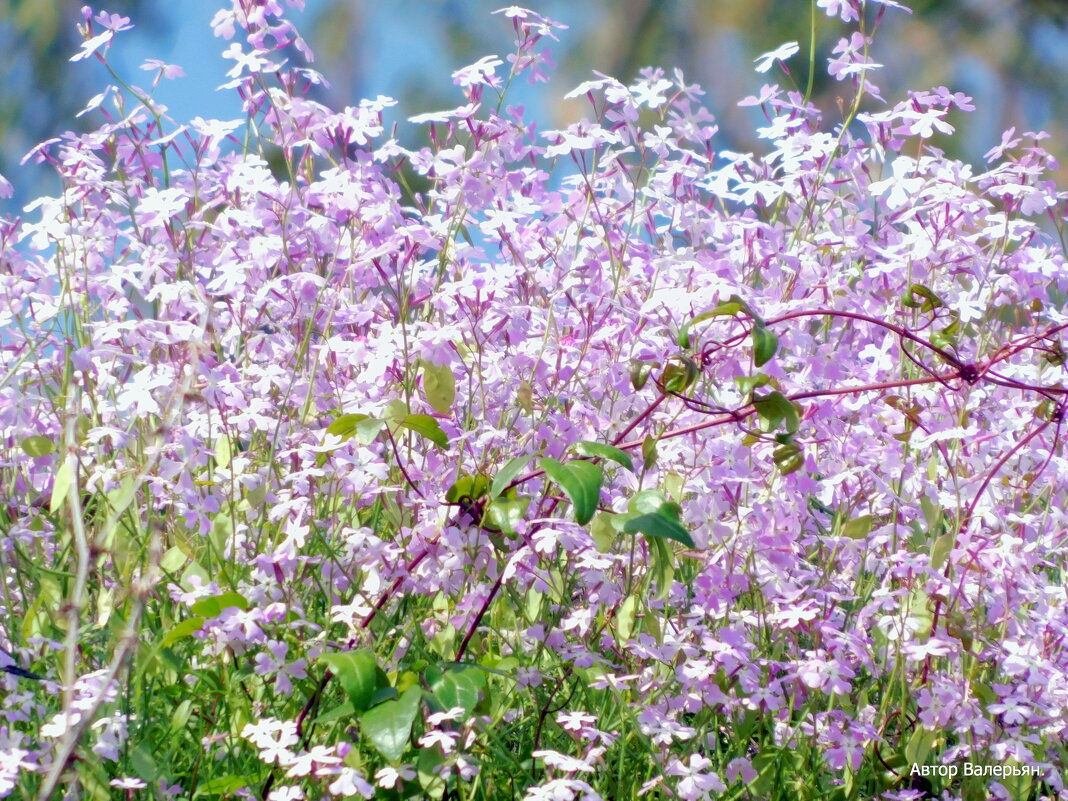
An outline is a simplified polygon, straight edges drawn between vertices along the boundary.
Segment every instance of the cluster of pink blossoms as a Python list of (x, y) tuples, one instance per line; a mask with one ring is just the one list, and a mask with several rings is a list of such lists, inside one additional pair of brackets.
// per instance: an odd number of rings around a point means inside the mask
[[(1042, 134), (1009, 132), (980, 168), (950, 159), (935, 145), (970, 99), (941, 87), (882, 104), (872, 80), (871, 23), (898, 3), (819, 0), (843, 35), (829, 68), (858, 99), (827, 117), (799, 92), (768, 84), (744, 103), (764, 110), (762, 154), (722, 151), (713, 119), (681, 74), (648, 69), (629, 85), (601, 75), (568, 95), (589, 102), (590, 117), (559, 130), (540, 130), (500, 94), (513, 76), (542, 77), (545, 39), (563, 26), (523, 8), (501, 10), (517, 34), (515, 53), (457, 71), (463, 105), (414, 118), (431, 144), (409, 150), (385, 131), (386, 97), (334, 111), (308, 96), (323, 77), (285, 57), (309, 52), (278, 0), (236, 0), (215, 19), (248, 120), (174, 122), (141, 90), (109, 89), (90, 105), (106, 122), (93, 132), (50, 139), (32, 154), (56, 167), (63, 189), (0, 221), (0, 462), (4, 619), (0, 647), (41, 683), (9, 670), (0, 736), (0, 796), (55, 781), (89, 750), (114, 768), (114, 787), (181, 797), (244, 753), (261, 767), (254, 780), (218, 786), (248, 798), (436, 797), (462, 784), (497, 798), (605, 799), (625, 748), (643, 743), (636, 794), (675, 798), (770, 797), (770, 781), (811, 774), (847, 793), (866, 764), (885, 778), (863, 797), (924, 798), (898, 753), (934, 762), (1010, 760), (1039, 769), (1034, 792), (1064, 799), (1061, 743), (1068, 728), (1068, 600), (1064, 591), (1068, 470), (1061, 437), (1066, 400), (1064, 225), (1068, 196), (1053, 186)], [(118, 695), (161, 653), (181, 654), (184, 688), (214, 665), (232, 665), (250, 702), (241, 720), (198, 716), (199, 773), (156, 773), (123, 756), (152, 725)], [(348, 653), (373, 653), (387, 692), (359, 718), (316, 720)], [(81, 59), (103, 58), (130, 21), (87, 11)], [(410, 714), (402, 738), (375, 736), (375, 708)], [(175, 626), (159, 643), (136, 635), (162, 614)], [(518, 768), (492, 767), (501, 738), (510, 737)], [(431, 657), (479, 672), (432, 673)], [(110, 621), (110, 608), (131, 598), (129, 620)], [(990, 797), (1012, 798), (1013, 788), (994, 781)]]

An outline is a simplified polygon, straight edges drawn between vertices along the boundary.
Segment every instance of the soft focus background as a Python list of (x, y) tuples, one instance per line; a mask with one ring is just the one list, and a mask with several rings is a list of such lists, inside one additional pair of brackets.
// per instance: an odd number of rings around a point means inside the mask
[[(807, 80), (806, 54), (810, 14), (809, 0), (531, 0), (526, 5), (571, 26), (551, 53), (559, 66), (550, 85), (512, 87), (508, 101), (523, 104), (544, 127), (564, 126), (586, 110), (559, 99), (596, 69), (628, 83), (642, 66), (681, 67), (688, 79), (706, 88), (706, 103), (720, 123), (723, 149), (750, 150), (761, 147), (752, 134), (760, 110), (737, 108), (737, 101), (758, 91), (763, 82), (789, 83), (777, 68), (763, 76), (753, 71), (753, 58), (785, 41), (799, 40), (803, 50), (790, 61), (799, 84)], [(913, 15), (888, 12), (873, 55), (885, 68), (870, 76), (891, 104), (908, 90), (942, 85), (974, 96), (976, 103), (951, 154), (977, 163), (1007, 127), (1050, 132), (1052, 153), (1067, 154), (1068, 80), (1068, 0), (912, 0)], [(487, 54), (507, 55), (511, 31), (504, 17), (491, 15), (505, 0), (308, 0), (305, 13), (294, 17), (318, 57), (314, 66), (332, 81), (323, 100), (340, 106), (383, 93), (401, 101), (394, 118), (460, 105), (460, 95), (451, 85), (450, 72)], [(42, 191), (54, 191), (47, 171), (17, 165), (35, 143), (93, 120), (73, 117), (111, 78), (97, 61), (69, 63), (81, 40), (75, 28), (82, 4), (73, 0), (0, 0), (0, 71), (5, 89), (0, 98), (0, 170), (12, 180), (22, 201)], [(114, 0), (98, 9), (130, 16), (136, 28), (118, 35), (108, 57), (123, 79), (147, 88), (154, 75), (139, 68), (148, 57), (183, 66), (186, 76), (160, 85), (155, 94), (178, 123), (195, 116), (229, 119), (242, 116), (232, 93), (216, 92), (230, 64), (219, 55), (226, 43), (212, 37), (209, 23), (219, 3), (215, 0), (164, 3), (151, 0)], [(845, 88), (825, 78), (825, 59), (845, 28), (820, 13), (818, 27), (817, 104), (828, 110)]]

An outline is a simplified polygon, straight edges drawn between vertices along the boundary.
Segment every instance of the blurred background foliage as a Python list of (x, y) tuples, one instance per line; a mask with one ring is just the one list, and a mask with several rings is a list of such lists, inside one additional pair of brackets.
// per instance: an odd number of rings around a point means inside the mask
[[(753, 131), (760, 121), (760, 110), (737, 108), (737, 100), (757, 92), (763, 82), (790, 84), (777, 68), (763, 76), (753, 72), (753, 58), (789, 40), (799, 40), (803, 50), (790, 61), (798, 84), (806, 82), (810, 0), (528, 0), (525, 5), (571, 26), (551, 48), (559, 69), (547, 91), (518, 87), (510, 102), (522, 102), (543, 127), (562, 127), (587, 112), (583, 101), (561, 102), (562, 94), (597, 70), (630, 82), (642, 66), (680, 67), (688, 80), (706, 89), (705, 101), (720, 123), (723, 149), (760, 150)], [(962, 134), (946, 144), (951, 154), (977, 163), (1007, 127), (1050, 132), (1052, 153), (1068, 153), (1068, 0), (905, 0), (915, 10), (911, 16), (890, 9), (876, 39), (874, 58), (887, 66), (870, 76), (891, 104), (909, 90), (944, 85), (975, 97), (977, 111), (955, 120)], [(505, 56), (510, 31), (503, 17), (490, 15), (507, 0), (307, 0), (307, 11), (296, 20), (318, 56), (316, 67), (332, 81), (323, 101), (344, 106), (364, 96), (387, 94), (401, 101), (398, 118), (460, 103), (449, 73), (489, 53)], [(25, 186), (27, 176), (15, 166), (35, 143), (69, 129), (97, 124), (92, 114), (77, 121), (73, 116), (107, 79), (102, 70), (67, 61), (79, 46), (80, 0), (0, 0), (0, 42), (6, 53), (0, 64), (6, 91), (0, 97), (0, 171)], [(145, 0), (110, 0), (99, 8), (132, 17), (138, 28), (121, 36), (137, 36), (163, 48), (174, 39), (181, 20), (194, 6), (210, 16), (216, 0), (190, 0), (166, 4)], [(846, 27), (819, 12), (816, 101), (830, 116), (847, 88), (826, 78), (826, 57)], [(172, 60), (182, 65), (223, 49), (204, 26), (195, 43), (179, 47)], [(144, 84), (138, 61), (122, 65), (127, 78)], [(187, 84), (183, 91), (204, 103), (204, 86)], [(121, 37), (112, 52), (121, 57)]]

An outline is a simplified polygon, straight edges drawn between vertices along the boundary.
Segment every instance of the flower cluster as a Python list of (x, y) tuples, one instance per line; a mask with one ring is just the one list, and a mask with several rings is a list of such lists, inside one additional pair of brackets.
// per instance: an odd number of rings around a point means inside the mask
[[(827, 116), (802, 92), (770, 84), (742, 103), (763, 109), (762, 154), (721, 150), (713, 120), (681, 73), (647, 68), (630, 84), (600, 75), (568, 95), (589, 103), (589, 117), (560, 130), (541, 130), (503, 95), (511, 79), (541, 80), (552, 64), (543, 45), (565, 26), (521, 7), (501, 10), (517, 34), (513, 55), (487, 57), (454, 73), (464, 104), (415, 118), (429, 144), (409, 150), (386, 133), (384, 96), (335, 111), (310, 96), (323, 77), (290, 61), (311, 54), (278, 0), (236, 0), (213, 19), (248, 119), (171, 121), (146, 89), (113, 85), (89, 104), (101, 127), (47, 141), (30, 155), (56, 167), (62, 191), (0, 222), (0, 462), (4, 619), (6, 701), (0, 731), (0, 794), (47, 797), (62, 782), (168, 797), (216, 793), (248, 798), (713, 798), (921, 797), (909, 765), (966, 758), (1038, 766), (1041, 778), (1026, 787), (995, 784), (999, 798), (1064, 797), (1059, 745), (1068, 731), (1068, 601), (1064, 593), (1067, 463), (1063, 451), (1068, 280), (1062, 242), (1067, 196), (1053, 185), (1042, 134), (1008, 132), (981, 168), (949, 159), (938, 146), (970, 99), (941, 86), (886, 104), (870, 81), (872, 21), (901, 7), (887, 0), (818, 0), (828, 25), (852, 25), (833, 52), (829, 71), (855, 99)], [(104, 61), (130, 20), (86, 10), (81, 58)], [(760, 72), (781, 68), (801, 47), (793, 42), (761, 57)], [(976, 797), (960, 782), (931, 787), (945, 798)], [(181, 72), (152, 61), (155, 83)]]

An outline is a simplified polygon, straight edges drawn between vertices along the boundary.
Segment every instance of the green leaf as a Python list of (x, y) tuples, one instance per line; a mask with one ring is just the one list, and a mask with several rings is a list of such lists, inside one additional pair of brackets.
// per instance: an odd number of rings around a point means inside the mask
[(657, 513), (646, 513), (631, 518), (624, 524), (624, 532), (629, 533), (640, 533), (650, 536), (671, 539), (691, 548), (695, 547), (695, 543), (687, 530), (677, 521)]
[(947, 532), (937, 537), (931, 547), (930, 562), (932, 569), (938, 570), (944, 565), (956, 543), (956, 535), (952, 532)]
[(32, 457), (37, 458), (48, 455), (54, 452), (56, 448), (52, 440), (47, 437), (38, 435), (27, 437), (21, 440), (21, 447), (26, 454)]
[(771, 432), (782, 425), (788, 434), (796, 433), (799, 427), (800, 417), (797, 406), (778, 391), (774, 391), (766, 395), (760, 396), (754, 399), (753, 404), (761, 424), (761, 429), (766, 432)]
[(185, 553), (180, 547), (174, 546), (164, 553), (159, 563), (162, 570), (169, 573), (174, 573), (183, 567), (189, 561), (189, 557)]
[(1055, 340), (1042, 355), (1043, 359), (1052, 366), (1063, 366), (1068, 360), (1068, 356), (1060, 342)]
[(517, 525), (526, 515), (532, 499), (528, 496), (514, 497), (496, 498), (487, 505), (484, 522), (506, 534), (515, 534)]
[(915, 730), (906, 745), (904, 751), (904, 755), (908, 763), (924, 765), (930, 753), (939, 736), (938, 732), (930, 730), (920, 725)]
[(467, 474), (462, 475), (451, 485), (446, 494), (445, 500), (450, 503), (457, 503), (463, 496), (476, 500), (486, 495), (490, 486), (489, 476), (480, 473), (474, 476)]
[(931, 335), (931, 342), (937, 347), (944, 349), (949, 349), (957, 346), (961, 328), (959, 316), (956, 312), (952, 312), (952, 321), (947, 325)]
[(572, 503), (576, 521), (581, 525), (588, 523), (595, 513), (599, 501), (603, 472), (599, 466), (587, 461), (572, 461), (565, 463), (547, 457), (540, 460), (540, 466), (551, 480), (560, 486)]
[(801, 447), (796, 443), (791, 441), (777, 446), (774, 450), (772, 456), (775, 464), (783, 475), (788, 475), (802, 468), (804, 464), (804, 456)]
[(56, 474), (51, 495), (50, 506), (50, 513), (56, 513), (61, 507), (70, 490), (73, 480), (73, 464), (72, 460), (68, 459), (62, 462)]
[(464, 709), (464, 719), (470, 716), (478, 703), (481, 691), (485, 685), (485, 678), (477, 669), (465, 668), (458, 670), (447, 670), (439, 675), (434, 682), (428, 682), (435, 700), (443, 712), (458, 707)]
[(422, 436), (442, 448), (447, 448), (448, 442), (447, 436), (436, 419), (428, 415), (410, 414), (400, 420), (400, 425)]
[(339, 720), (350, 718), (356, 714), (356, 710), (351, 702), (346, 702), (336, 706), (314, 719), (313, 723), (318, 724), (324, 724)]
[(681, 520), (681, 507), (676, 503), (666, 498), (664, 494), (657, 490), (647, 489), (635, 493), (628, 501), (628, 512), (635, 515), (649, 513), (662, 515), (676, 521)]
[(928, 312), (945, 305), (941, 298), (926, 286), (914, 282), (909, 288), (903, 296), (902, 301), (903, 305), (909, 308), (917, 308), (922, 312)]
[(247, 788), (251, 785), (259, 783), (259, 779), (243, 775), (230, 775), (211, 780), (198, 785), (195, 795), (222, 795), (227, 796), (237, 790)]
[(166, 647), (182, 639), (191, 635), (202, 628), (205, 621), (203, 617), (197, 616), (182, 621), (171, 628), (164, 636), (161, 642), (161, 646)]
[(662, 537), (646, 538), (649, 545), (650, 574), (657, 587), (656, 599), (662, 601), (666, 599), (670, 591), (673, 581), (675, 572), (674, 565), (674, 554)]
[(665, 475), (663, 481), (664, 493), (677, 502), (681, 502), (684, 496), (685, 478), (677, 472), (672, 470)]
[(754, 363), (759, 368), (772, 359), (778, 349), (778, 341), (776, 336), (772, 333), (762, 324), (754, 325), (752, 332)]
[(616, 527), (613, 525), (610, 513), (598, 512), (591, 521), (590, 532), (596, 548), (599, 553), (608, 553), (612, 551), (613, 546), (616, 536)]
[(658, 457), (657, 446), (657, 439), (648, 434), (643, 440), (642, 447), (643, 467), (643, 471), (648, 471), (655, 465)]
[(632, 385), (635, 390), (641, 390), (647, 382), (650, 375), (654, 367), (660, 366), (658, 362), (648, 362), (635, 359), (630, 359), (630, 376)]
[(376, 706), (384, 702), (397, 699), (400, 695), (396, 688), (389, 686), (379, 686), (373, 694), (370, 700), (370, 707)]
[(372, 697), (376, 689), (376, 661), (374, 653), (368, 650), (352, 651), (333, 653), (320, 656), (319, 661), (328, 666), (340, 683), (355, 711), (362, 712), (370, 708)]
[(438, 366), (426, 361), (421, 361), (422, 377), (422, 390), (424, 398), (433, 410), (442, 415), (450, 415), (456, 392), (455, 376), (449, 366)]
[(222, 434), (216, 441), (214, 452), (214, 458), (217, 468), (224, 469), (229, 466), (232, 456), (231, 442), (228, 435)]
[(175, 709), (171, 717), (170, 731), (177, 734), (184, 731), (192, 714), (194, 698), (185, 698)]
[(691, 343), (689, 333), (692, 327), (700, 323), (717, 316), (732, 316), (742, 312), (748, 307), (735, 295), (732, 300), (722, 302), (712, 309), (697, 315), (682, 326), (676, 337), (676, 341), (679, 347), (689, 348)]
[(683, 393), (696, 382), (699, 372), (697, 364), (690, 357), (679, 354), (669, 359), (659, 378), (659, 383), (665, 392)]
[(755, 389), (759, 388), (771, 383), (772, 379), (765, 373), (759, 372), (749, 376), (736, 376), (734, 379), (742, 393), (747, 395)]
[(417, 761), (417, 774), (419, 783), (426, 797), (435, 801), (442, 798), (448, 785), (441, 774), (441, 766), (446, 760), (437, 747), (421, 748)]
[(580, 455), (605, 459), (613, 461), (621, 465), (630, 471), (634, 472), (633, 462), (629, 454), (622, 450), (613, 446), (593, 441), (579, 441), (572, 446), (576, 453)]
[(389, 402), (383, 411), (383, 419), (394, 426), (399, 426), (402, 419), (408, 415), (410, 411), (409, 407), (404, 400), (398, 398)]
[(142, 744), (136, 744), (129, 752), (130, 761), (137, 776), (147, 782), (152, 782), (159, 778), (162, 774), (162, 770), (148, 749)]
[(362, 733), (382, 756), (394, 764), (401, 760), (408, 748), (413, 724), (418, 714), (423, 691), (417, 686), (407, 690), (396, 699), (383, 702), (369, 709), (361, 715), (360, 720)]
[(335, 419), (327, 428), (325, 432), (341, 437), (341, 442), (345, 442), (355, 435), (362, 446), (369, 445), (377, 436), (385, 425), (385, 421), (377, 419), (365, 414), (358, 413), (356, 414), (344, 414)]
[(226, 608), (236, 607), (246, 612), (251, 606), (248, 600), (241, 594), (231, 591), (225, 593), (200, 599), (192, 605), (191, 610), (194, 614), (208, 618), (219, 616)]
[(629, 640), (633, 631), (637, 613), (638, 599), (635, 595), (628, 595), (618, 608), (615, 617), (615, 631), (618, 643), (622, 645)]
[(852, 539), (857, 540), (864, 539), (871, 530), (873, 519), (872, 515), (865, 515), (849, 520), (842, 525), (840, 535)]
[(496, 498), (516, 479), (526, 464), (538, 454), (536, 453), (513, 458), (508, 461), (494, 477), (490, 489), (490, 498)]

